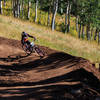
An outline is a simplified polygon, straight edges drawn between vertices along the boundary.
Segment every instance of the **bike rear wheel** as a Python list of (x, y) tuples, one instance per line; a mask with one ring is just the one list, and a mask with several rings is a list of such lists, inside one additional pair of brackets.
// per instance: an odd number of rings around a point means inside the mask
[(32, 53), (33, 49), (32, 47), (28, 48), (30, 47), (26, 44), (23, 44), (22, 47), (25, 52), (29, 55)]

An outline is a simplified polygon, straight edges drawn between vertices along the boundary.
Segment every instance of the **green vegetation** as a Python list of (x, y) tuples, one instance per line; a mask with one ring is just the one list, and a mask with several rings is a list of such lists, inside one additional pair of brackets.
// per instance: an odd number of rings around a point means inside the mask
[(0, 14), (2, 14), (8, 16), (12, 16), (16, 18), (20, 18), (24, 20), (28, 20), (31, 22), (35, 22), (35, 23), (43, 26), (47, 26), (53, 30), (56, 30), (64, 33), (68, 33), (73, 36), (76, 37), (81, 38), (85, 40), (90, 40), (100, 43), (100, 6), (100, 1), (98, 0), (48, 0), (48, 3), (47, 0), (0, 0), (0, 2), (2, 1), (0, 9)]
[(98, 46), (94, 41), (94, 43), (90, 41), (90, 42), (82, 40), (80, 40), (77, 38), (75, 38), (71, 36), (68, 34), (62, 34), (61, 32), (53, 31), (52, 33), (51, 29), (48, 28), (43, 26), (28, 22), (29, 21), (24, 21), (17, 19), (16, 19), (12, 17), (8, 17), (0, 15), (0, 36), (6, 37), (8, 38), (20, 40), (21, 36), (20, 38), (21, 35), (20, 35), (22, 31), (25, 31), (31, 34), (32, 35), (34, 35), (37, 39), (36, 43), (40, 45), (46, 46), (51, 48), (54, 49), (58, 50), (63, 51), (70, 54), (75, 56), (79, 56), (87, 59), (91, 61), (92, 62), (100, 62), (100, 46)]

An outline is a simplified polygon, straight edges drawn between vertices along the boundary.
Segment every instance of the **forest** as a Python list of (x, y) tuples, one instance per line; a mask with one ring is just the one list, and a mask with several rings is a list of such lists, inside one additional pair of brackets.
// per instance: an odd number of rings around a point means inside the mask
[(63, 33), (74, 34), (74, 36), (75, 36), (82, 39), (95, 41), (99, 43), (98, 44), (100, 43), (100, 1), (98, 0), (47, 0), (49, 1), (45, 0), (0, 0), (0, 14), (11, 16), (13, 16), (17, 18), (20, 18), (24, 20), (28, 20), (35, 23), (49, 27), (51, 27), (52, 32), (53, 31), (55, 30), (63, 32)]

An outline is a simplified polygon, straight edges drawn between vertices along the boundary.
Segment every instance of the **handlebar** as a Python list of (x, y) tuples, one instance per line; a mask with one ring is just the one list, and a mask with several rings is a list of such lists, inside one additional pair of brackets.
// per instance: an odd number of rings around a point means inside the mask
[(34, 40), (35, 42), (36, 40), (35, 36), (34, 38), (33, 36)]

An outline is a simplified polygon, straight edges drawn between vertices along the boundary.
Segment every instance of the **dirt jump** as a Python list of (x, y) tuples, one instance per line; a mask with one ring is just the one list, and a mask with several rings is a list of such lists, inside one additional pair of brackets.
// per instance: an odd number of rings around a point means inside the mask
[(30, 55), (26, 55), (22, 48), (21, 47), (20, 41), (16, 40), (8, 39), (1, 37), (0, 38), (0, 100), (100, 100), (100, 71), (95, 68), (92, 63), (91, 63), (87, 60), (80, 57), (78, 57), (72, 56), (66, 53), (50, 49), (51, 48), (40, 46), (40, 48), (46, 53), (45, 57), (41, 59), (38, 55), (34, 53)]

